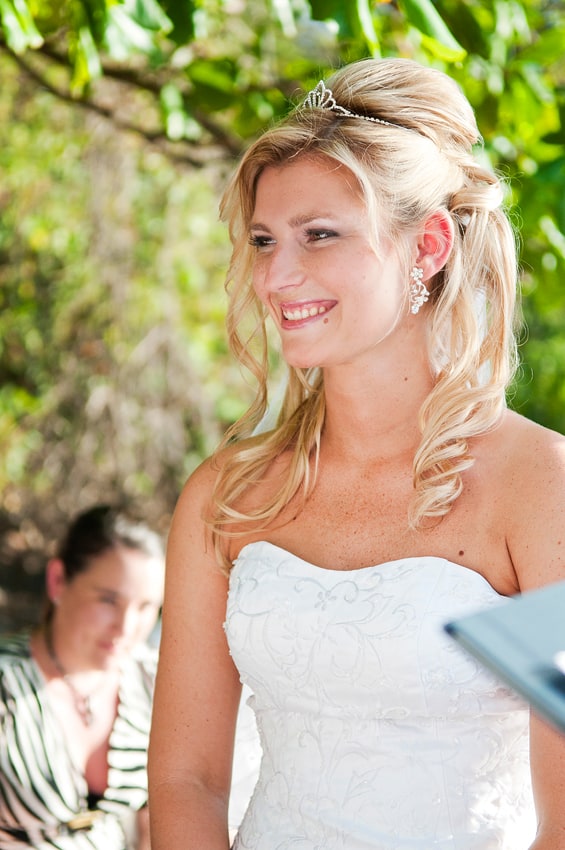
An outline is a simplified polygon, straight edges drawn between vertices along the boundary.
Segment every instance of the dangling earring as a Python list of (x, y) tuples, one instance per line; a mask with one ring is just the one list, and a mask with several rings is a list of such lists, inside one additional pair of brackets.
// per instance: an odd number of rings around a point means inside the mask
[(409, 298), (410, 310), (412, 314), (417, 314), (424, 303), (427, 302), (430, 294), (426, 286), (422, 283), (423, 269), (415, 266), (410, 273), (411, 282), (409, 290)]

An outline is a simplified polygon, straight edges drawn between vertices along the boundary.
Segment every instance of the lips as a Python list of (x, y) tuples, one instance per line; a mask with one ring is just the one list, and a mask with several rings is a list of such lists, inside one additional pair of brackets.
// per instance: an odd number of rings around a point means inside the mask
[(314, 319), (328, 312), (334, 306), (336, 302), (330, 301), (325, 302), (316, 302), (297, 304), (286, 304), (280, 305), (283, 322), (286, 326), (293, 323), (302, 323), (307, 320)]

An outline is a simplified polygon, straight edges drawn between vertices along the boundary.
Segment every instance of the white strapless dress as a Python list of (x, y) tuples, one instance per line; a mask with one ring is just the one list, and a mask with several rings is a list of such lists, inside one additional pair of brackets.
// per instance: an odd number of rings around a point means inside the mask
[(524, 850), (533, 842), (535, 823), (528, 762), (528, 708), (442, 631), (444, 622), (505, 600), (478, 573), (438, 557), (409, 558), (353, 571), (336, 571), (317, 567), (266, 541), (244, 546), (232, 570), (225, 628), (234, 662), (254, 695), (249, 699), (256, 714), (263, 755), (258, 782), (234, 843), (236, 850)]

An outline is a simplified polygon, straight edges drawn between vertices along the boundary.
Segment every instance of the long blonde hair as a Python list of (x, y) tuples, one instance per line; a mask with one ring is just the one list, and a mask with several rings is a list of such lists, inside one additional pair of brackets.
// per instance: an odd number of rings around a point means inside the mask
[[(254, 292), (251, 281), (254, 252), (248, 241), (248, 227), (254, 210), (257, 181), (265, 167), (282, 165), (300, 156), (325, 156), (347, 167), (357, 179), (373, 226), (372, 241), (388, 238), (399, 245), (438, 208), (448, 211), (454, 223), (454, 245), (446, 265), (430, 283), (428, 354), (435, 385), (420, 410), (421, 441), (413, 463), (414, 496), (407, 524), (417, 528), (426, 516), (437, 520), (448, 513), (462, 489), (462, 473), (474, 463), (468, 449), (468, 440), (495, 427), (505, 406), (505, 392), (515, 369), (516, 244), (512, 228), (503, 207), (503, 187), (498, 177), (473, 154), (480, 137), (472, 108), (455, 82), (443, 73), (406, 59), (362, 60), (338, 70), (327, 82), (338, 105), (356, 114), (380, 118), (394, 126), (348, 117), (326, 108), (297, 107), (282, 123), (270, 129), (247, 150), (221, 202), (221, 214), (229, 226), (233, 249), (226, 285), (229, 298), (227, 325), (230, 349), (257, 381), (257, 394), (248, 411), (228, 432), (222, 445), (250, 436), (266, 412), (268, 399), (269, 349), (264, 308)], [(313, 485), (325, 411), (323, 375), (320, 371), (290, 368), (285, 396), (276, 428), (268, 433), (236, 445), (219, 471), (210, 521), (219, 559), (228, 569), (224, 539), (267, 527), (297, 493), (305, 500)], [(264, 476), (269, 466), (284, 452), (292, 453), (285, 485), (255, 511), (240, 511), (237, 506), (242, 495)]]

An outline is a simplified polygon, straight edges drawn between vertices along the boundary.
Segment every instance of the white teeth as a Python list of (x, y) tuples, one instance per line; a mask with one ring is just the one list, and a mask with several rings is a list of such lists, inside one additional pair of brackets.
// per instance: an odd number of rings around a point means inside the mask
[(327, 309), (322, 305), (318, 306), (315, 306), (299, 308), (292, 310), (281, 310), (285, 319), (293, 321), (304, 319), (325, 313)]

